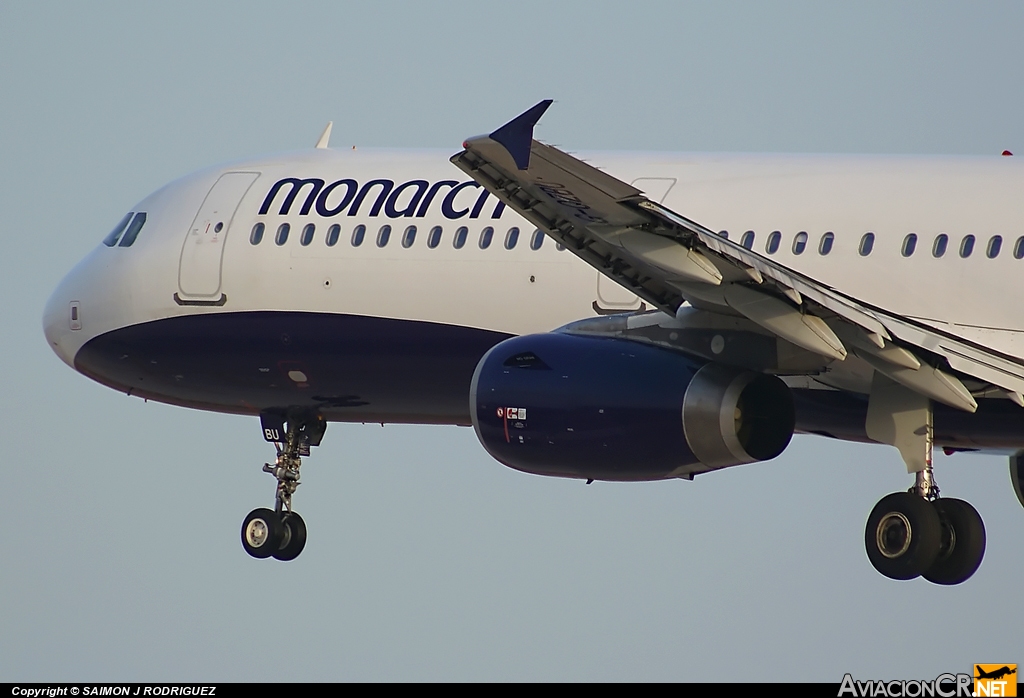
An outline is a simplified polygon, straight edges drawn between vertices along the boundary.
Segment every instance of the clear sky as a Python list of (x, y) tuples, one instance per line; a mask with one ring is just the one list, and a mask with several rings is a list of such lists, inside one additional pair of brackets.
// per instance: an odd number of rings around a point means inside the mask
[(456, 151), (463, 138), (492, 129), (544, 97), (556, 99), (537, 136), (570, 149), (615, 149), (988, 154), (1024, 150), (1024, 3), (371, 2), (83, 3), (0, 0), (0, 320), (0, 432), (4, 446), (0, 525), (0, 680), (719, 680), (840, 680), (845, 671), (859, 678), (928, 678), (983, 662), (1024, 662), (1019, 581), (1024, 570), (1024, 511), (1011, 492), (1005, 457), (936, 457), (942, 492), (972, 501), (985, 518), (989, 539), (987, 558), (971, 582), (955, 588), (886, 580), (873, 571), (863, 550), (863, 523), (876, 500), (911, 483), (895, 450), (799, 436), (781, 458), (678, 482), (592, 485), (520, 474), (491, 461), (468, 428), (331, 425), (323, 445), (306, 461), (296, 503), (311, 529), (300, 559), (288, 564), (252, 560), (240, 548), (238, 527), (250, 508), (272, 503), (273, 480), (259, 469), (273, 455), (254, 419), (189, 411), (122, 396), (71, 371), (48, 349), (40, 328), (43, 304), (58, 281), (136, 201), (171, 179), (222, 160), (313, 145), (327, 120), (334, 120), (334, 146), (441, 146)]

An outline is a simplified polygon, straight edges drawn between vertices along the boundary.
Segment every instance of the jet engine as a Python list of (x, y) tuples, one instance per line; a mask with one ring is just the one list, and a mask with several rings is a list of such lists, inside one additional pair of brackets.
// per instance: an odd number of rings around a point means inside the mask
[(784, 451), (793, 435), (795, 415), (791, 390), (777, 377), (706, 362), (680, 353), (628, 340), (556, 332), (512, 338), (493, 347), (479, 362), (471, 383), (470, 406), (475, 432), (486, 450), (501, 463), (518, 470), (542, 475), (605, 480), (634, 481), (684, 477), (715, 469), (774, 458)]

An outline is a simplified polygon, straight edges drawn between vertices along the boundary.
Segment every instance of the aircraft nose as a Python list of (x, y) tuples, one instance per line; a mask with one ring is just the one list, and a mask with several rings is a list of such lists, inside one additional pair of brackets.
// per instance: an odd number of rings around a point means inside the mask
[(104, 294), (105, 285), (102, 280), (111, 278), (114, 270), (94, 251), (78, 263), (60, 282), (49, 298), (43, 313), (43, 330), (49, 346), (63, 362), (74, 368), (76, 353), (99, 328), (97, 320), (102, 320), (103, 308), (111, 304)]
[(81, 330), (81, 304), (74, 296), (69, 279), (75, 273), (73, 272), (64, 278), (51, 295), (45, 307), (43, 315), (43, 328), (48, 344), (61, 360), (73, 368), (74, 364), (74, 354), (77, 347), (72, 333)]

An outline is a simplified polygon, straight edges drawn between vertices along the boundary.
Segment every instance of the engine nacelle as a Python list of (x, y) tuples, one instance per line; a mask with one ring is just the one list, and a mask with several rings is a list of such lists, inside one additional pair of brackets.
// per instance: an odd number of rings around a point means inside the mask
[(626, 340), (555, 333), (515, 337), (493, 347), (478, 364), (471, 385), (470, 405), (474, 428), (485, 449), (498, 461), (517, 470), (544, 475), (626, 481), (689, 477), (696, 473), (776, 457), (787, 447), (794, 429), (794, 406), (790, 390), (779, 378), (705, 362), (676, 352)]

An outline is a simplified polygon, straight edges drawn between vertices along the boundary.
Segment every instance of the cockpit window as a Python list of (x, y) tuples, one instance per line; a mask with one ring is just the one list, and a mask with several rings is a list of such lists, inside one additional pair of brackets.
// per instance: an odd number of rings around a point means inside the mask
[(109, 247), (116, 245), (119, 238), (133, 216), (133, 212), (128, 212), (124, 217), (104, 239), (103, 244)]
[(146, 221), (147, 215), (145, 212), (138, 212), (132, 220), (120, 241), (119, 247), (128, 247), (133, 244)]

